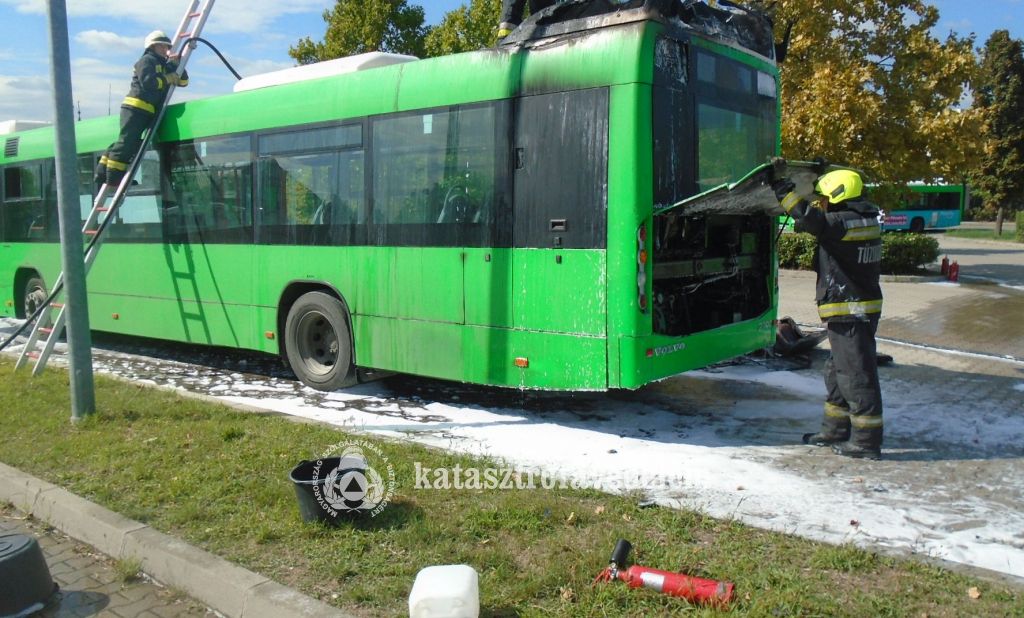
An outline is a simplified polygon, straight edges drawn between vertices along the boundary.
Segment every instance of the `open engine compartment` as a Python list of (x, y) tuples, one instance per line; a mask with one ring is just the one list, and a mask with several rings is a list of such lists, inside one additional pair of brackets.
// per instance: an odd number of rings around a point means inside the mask
[(654, 333), (673, 337), (687, 335), (755, 318), (768, 310), (771, 301), (770, 278), (770, 247), (775, 218), (764, 214), (685, 214), (677, 210), (670, 210), (654, 216), (652, 304)]

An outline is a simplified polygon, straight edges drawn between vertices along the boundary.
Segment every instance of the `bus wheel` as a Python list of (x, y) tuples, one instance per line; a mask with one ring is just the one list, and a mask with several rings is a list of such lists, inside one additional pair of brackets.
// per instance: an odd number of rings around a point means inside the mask
[[(49, 295), (48, 291), (43, 280), (36, 276), (32, 276), (26, 283), (24, 287), (23, 298), (23, 309), (25, 319), (29, 319), (46, 301)], [(44, 311), (43, 326), (49, 326), (51, 317), (48, 311)]]
[(296, 375), (305, 385), (318, 390), (331, 391), (354, 385), (357, 380), (352, 351), (352, 340), (345, 309), (336, 298), (321, 292), (309, 292), (300, 297), (290, 309), (286, 323), (286, 351), (289, 364)]
[(924, 232), (925, 226), (924, 219), (919, 217), (915, 217), (911, 222), (910, 227), (910, 232), (915, 233), (920, 233)]

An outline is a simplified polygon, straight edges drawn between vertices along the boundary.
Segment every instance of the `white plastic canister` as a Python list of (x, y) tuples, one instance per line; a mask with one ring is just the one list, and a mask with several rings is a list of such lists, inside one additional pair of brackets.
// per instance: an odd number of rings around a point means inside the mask
[(472, 567), (465, 565), (444, 565), (424, 568), (417, 575), (409, 599), (410, 618), (479, 618), (479, 587), (478, 574)]

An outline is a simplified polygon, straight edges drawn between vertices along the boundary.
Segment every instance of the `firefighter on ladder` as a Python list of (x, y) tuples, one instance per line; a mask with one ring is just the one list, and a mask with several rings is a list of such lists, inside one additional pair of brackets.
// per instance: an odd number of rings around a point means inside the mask
[(178, 61), (169, 57), (172, 46), (171, 41), (164, 32), (157, 30), (146, 36), (144, 53), (135, 65), (130, 91), (122, 103), (120, 114), (120, 133), (118, 139), (100, 159), (94, 178), (98, 188), (105, 183), (115, 188), (119, 185), (140, 145), (144, 131), (150, 127), (157, 112), (164, 103), (170, 86), (184, 87), (189, 84), (186, 70), (179, 76), (176, 72)]
[(816, 208), (796, 193), (794, 183), (788, 179), (778, 180), (771, 186), (783, 207), (795, 220), (797, 225), (817, 238), (815, 269), (817, 273), (816, 298), (820, 318), (826, 323), (832, 353), (825, 366), (825, 383), (828, 391), (821, 430), (803, 436), (804, 443), (819, 446), (830, 446), (835, 453), (843, 456), (876, 460), (880, 459), (883, 436), (882, 401), (878, 375), (875, 336), (882, 308), (882, 296), (880, 287), (881, 235), (877, 206), (865, 200), (863, 181), (857, 173), (849, 170), (837, 170), (821, 176), (814, 190), (822, 195), (821, 208)]

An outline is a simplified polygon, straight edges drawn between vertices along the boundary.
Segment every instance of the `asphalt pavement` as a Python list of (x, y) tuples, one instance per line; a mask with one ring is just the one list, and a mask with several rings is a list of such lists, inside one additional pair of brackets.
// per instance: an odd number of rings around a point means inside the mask
[[(952, 283), (936, 278), (931, 281), (886, 280), (882, 282), (884, 301), (882, 319), (879, 326), (879, 337), (897, 341), (995, 356), (1024, 359), (1024, 246), (1003, 246), (999, 242), (945, 237), (939, 234), (940, 250), (961, 265), (961, 283)], [(807, 271), (781, 271), (779, 316), (792, 316), (800, 324), (820, 325), (815, 304), (815, 274)], [(906, 348), (904, 355), (914, 355), (914, 348)]]

